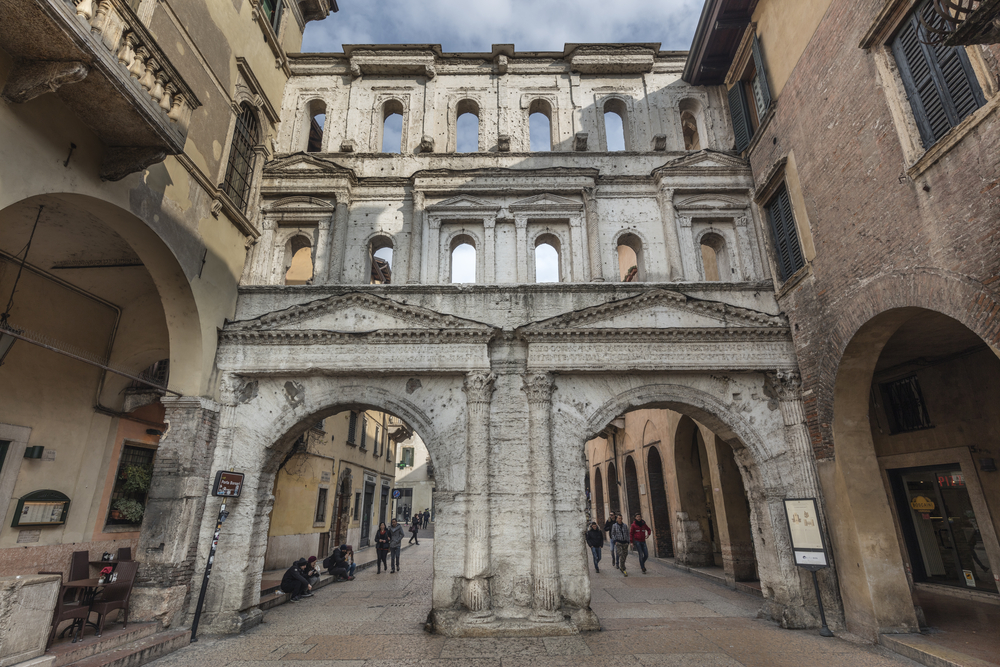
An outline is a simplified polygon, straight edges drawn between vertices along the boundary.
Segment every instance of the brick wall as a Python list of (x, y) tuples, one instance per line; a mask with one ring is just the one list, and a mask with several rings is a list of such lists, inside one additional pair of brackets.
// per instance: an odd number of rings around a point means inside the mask
[[(793, 149), (817, 254), (812, 264), (812, 274), (783, 297), (780, 303), (789, 316), (803, 376), (808, 425), (818, 458), (832, 456), (833, 385), (843, 351), (861, 325), (879, 313), (895, 307), (918, 306), (940, 311), (962, 322), (992, 345), (1000, 345), (1000, 325), (997, 283), (1000, 243), (1000, 119), (994, 112), (935, 164), (913, 181), (905, 175), (907, 167), (873, 55), (857, 46), (885, 0), (834, 0), (778, 99), (775, 113), (750, 157), (758, 187), (771, 171), (774, 163)], [(996, 77), (999, 48), (991, 46), (985, 60)]]

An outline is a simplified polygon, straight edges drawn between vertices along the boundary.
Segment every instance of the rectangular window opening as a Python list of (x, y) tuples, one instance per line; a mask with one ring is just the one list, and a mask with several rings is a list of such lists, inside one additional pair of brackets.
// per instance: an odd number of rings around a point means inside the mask
[(328, 497), (328, 489), (320, 487), (318, 495), (314, 523), (325, 523)]
[(891, 434), (901, 433), (932, 428), (917, 378), (914, 374), (905, 378), (880, 384), (881, 391)]
[(783, 283), (805, 265), (804, 259), (798, 237), (794, 218), (787, 188), (783, 184), (780, 189), (765, 207), (770, 225), (775, 249), (775, 257), (780, 279)]
[(108, 513), (105, 525), (135, 525), (141, 523), (147, 499), (149, 485), (156, 449), (152, 448), (125, 444), (122, 449), (115, 477), (113, 490), (109, 500)]

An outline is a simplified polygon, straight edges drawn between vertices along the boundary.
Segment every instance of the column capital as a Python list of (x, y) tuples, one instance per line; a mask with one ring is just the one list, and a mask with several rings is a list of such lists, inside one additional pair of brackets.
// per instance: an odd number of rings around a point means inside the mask
[(463, 386), (463, 391), (466, 393), (468, 402), (473, 403), (489, 403), (495, 388), (496, 373), (469, 372), (466, 376)]
[(786, 370), (776, 370), (765, 372), (765, 382), (766, 394), (781, 401), (794, 401), (799, 399), (800, 395), (802, 382), (800, 373), (798, 371)]
[(531, 373), (524, 376), (522, 390), (527, 394), (529, 402), (543, 403), (551, 401), (551, 396), (555, 388), (554, 380), (550, 373)]

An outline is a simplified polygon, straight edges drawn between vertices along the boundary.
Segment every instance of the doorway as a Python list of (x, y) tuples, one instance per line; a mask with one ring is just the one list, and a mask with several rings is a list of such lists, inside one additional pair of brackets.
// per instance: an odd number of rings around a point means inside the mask
[(379, 524), (387, 522), (387, 512), (390, 488), (387, 484), (383, 484), (381, 491), (381, 495), (379, 515)]
[(361, 532), (359, 543), (360, 547), (369, 547), (372, 521), (372, 514), (375, 492), (375, 482), (366, 479), (362, 503)]

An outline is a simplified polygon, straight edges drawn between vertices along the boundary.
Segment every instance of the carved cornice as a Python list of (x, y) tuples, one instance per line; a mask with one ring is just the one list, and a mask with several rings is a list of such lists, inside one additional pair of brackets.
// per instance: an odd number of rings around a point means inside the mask
[(487, 373), (473, 372), (467, 374), (463, 384), (463, 390), (466, 394), (469, 403), (490, 403), (495, 387), (496, 373)]
[(220, 344), (231, 343), (245, 345), (307, 345), (330, 344), (351, 344), (366, 345), (375, 343), (386, 344), (486, 344), (493, 338), (493, 331), (465, 330), (399, 329), (384, 329), (359, 332), (304, 329), (302, 330), (221, 330), (219, 336)]
[(552, 375), (548, 373), (534, 373), (524, 376), (522, 389), (527, 395), (529, 402), (536, 403), (547, 403), (551, 401), (551, 397), (555, 387), (554, 381)]
[(670, 342), (674, 343), (774, 341), (791, 341), (791, 336), (787, 329), (742, 327), (738, 328), (671, 328), (667, 329), (647, 328), (587, 328), (527, 331), (519, 332), (522, 339), (529, 342), (560, 341), (569, 343), (574, 339), (581, 342), (601, 341), (629, 343), (642, 342), (648, 343), (659, 342)]

